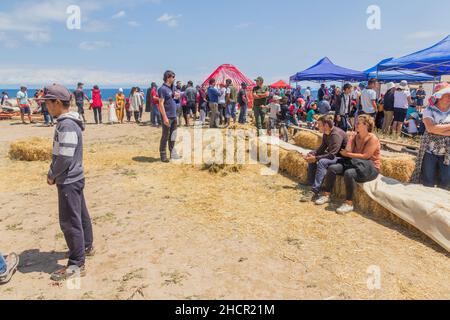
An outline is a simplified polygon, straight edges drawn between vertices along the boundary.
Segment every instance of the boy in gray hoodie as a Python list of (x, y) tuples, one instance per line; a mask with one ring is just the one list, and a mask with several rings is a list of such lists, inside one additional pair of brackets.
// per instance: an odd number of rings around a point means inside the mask
[(63, 281), (75, 276), (85, 276), (85, 256), (93, 254), (93, 234), (91, 221), (86, 204), (83, 191), (85, 184), (83, 165), (83, 146), (82, 133), (85, 128), (84, 124), (78, 113), (70, 111), (71, 92), (66, 88), (57, 84), (44, 89), (47, 106), (51, 115), (58, 119), (54, 137), (52, 163), (47, 178), (48, 185), (56, 185), (58, 190), (59, 212), (60, 225), (69, 249), (69, 258), (68, 265), (52, 274), (51, 279), (55, 281)]

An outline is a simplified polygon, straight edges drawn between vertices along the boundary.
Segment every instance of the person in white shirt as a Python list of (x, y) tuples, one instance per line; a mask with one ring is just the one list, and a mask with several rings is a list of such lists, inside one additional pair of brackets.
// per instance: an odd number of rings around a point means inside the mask
[(411, 98), (411, 94), (409, 90), (407, 81), (402, 81), (398, 86), (396, 91), (394, 95), (394, 117), (393, 130), (395, 135), (398, 136), (401, 134), (402, 128), (406, 118), (407, 112), (409, 105), (413, 105), (413, 102)]
[(220, 116), (220, 123), (221, 125), (225, 124), (226, 120), (226, 113), (225, 115), (226, 109), (226, 91), (227, 91), (224, 85), (222, 84), (221, 83), (219, 90), (220, 93), (218, 105)]
[(269, 122), (268, 135), (271, 136), (272, 134), (272, 130), (275, 130), (278, 122), (278, 117), (281, 111), (281, 107), (279, 103), (281, 99), (281, 97), (276, 95), (272, 97), (272, 102), (265, 108), (269, 109)]
[(369, 80), (367, 88), (362, 91), (361, 100), (361, 105), (362, 109), (359, 114), (365, 114), (369, 115), (375, 119), (377, 111), (377, 93), (375, 90), (377, 86), (378, 82), (376, 79), (372, 79), (370, 80)]

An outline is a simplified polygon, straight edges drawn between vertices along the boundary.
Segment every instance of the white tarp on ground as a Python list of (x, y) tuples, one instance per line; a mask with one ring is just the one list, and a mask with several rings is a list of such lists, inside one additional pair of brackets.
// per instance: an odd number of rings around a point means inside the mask
[(400, 218), (414, 226), (434, 240), (450, 252), (450, 192), (437, 188), (428, 188), (421, 185), (409, 185), (403, 184), (395, 180), (381, 176), (374, 181), (364, 184), (363, 188), (369, 197)]
[[(393, 179), (385, 177), (380, 175), (375, 181), (363, 184), (363, 188), (370, 198), (403, 220), (412, 225), (435, 241), (448, 251), (450, 252), (450, 192), (436, 188), (427, 188), (421, 185), (403, 184)], [(277, 138), (264, 136), (258, 139), (264, 143), (278, 146), (283, 149), (290, 151), (296, 151), (305, 154), (311, 151), (284, 142)]]

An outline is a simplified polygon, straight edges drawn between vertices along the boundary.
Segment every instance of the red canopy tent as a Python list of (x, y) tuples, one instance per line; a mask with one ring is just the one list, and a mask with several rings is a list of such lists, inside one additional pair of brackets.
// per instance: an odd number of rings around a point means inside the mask
[(221, 85), (222, 83), (224, 86), (227, 79), (231, 79), (235, 88), (240, 88), (242, 83), (246, 83), (248, 87), (254, 87), (255, 83), (250, 79), (246, 76), (234, 66), (230, 64), (223, 64), (216, 69), (205, 81), (202, 85), (202, 88), (207, 89), (209, 85), (209, 81), (214, 78), (216, 81), (216, 85)]
[[(251, 92), (251, 91), (256, 84), (249, 78), (242, 73), (239, 69), (234, 66), (230, 64), (223, 64), (216, 69), (204, 82), (201, 87), (206, 90), (209, 86), (209, 82), (212, 78), (216, 80), (216, 85), (221, 85), (221, 84), (225, 85), (227, 79), (231, 79), (232, 83), (235, 88), (240, 89), (242, 83), (247, 83), (247, 92)], [(249, 107), (253, 106), (253, 98), (251, 94), (247, 94), (249, 101)]]
[(290, 90), (291, 86), (282, 80), (279, 80), (279, 81), (271, 85), (270, 84), (270, 88), (277, 89), (284, 89), (289, 88)]

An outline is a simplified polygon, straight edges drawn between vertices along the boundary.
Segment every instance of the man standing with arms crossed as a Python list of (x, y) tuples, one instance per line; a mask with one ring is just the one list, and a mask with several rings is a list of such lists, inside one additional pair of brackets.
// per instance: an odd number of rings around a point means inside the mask
[(160, 148), (161, 161), (165, 163), (171, 162), (170, 161), (167, 156), (167, 145), (169, 146), (169, 150), (171, 154), (171, 158), (175, 158), (173, 151), (176, 139), (177, 121), (177, 105), (174, 101), (181, 99), (178, 91), (174, 92), (173, 84), (175, 80), (175, 73), (172, 71), (166, 71), (164, 74), (164, 83), (159, 90), (158, 94), (159, 98), (159, 111), (160, 111), (163, 123), (162, 128), (162, 134)]
[(268, 87), (264, 85), (264, 80), (262, 77), (258, 77), (255, 81), (256, 81), (256, 85), (253, 90), (253, 94), (254, 102), (253, 109), (256, 123), (257, 131), (257, 135), (260, 136), (261, 134), (262, 128), (265, 118), (265, 106), (267, 103), (267, 99), (269, 96), (269, 91)]

